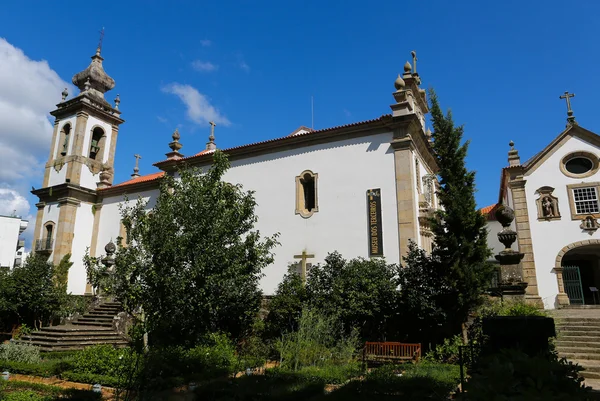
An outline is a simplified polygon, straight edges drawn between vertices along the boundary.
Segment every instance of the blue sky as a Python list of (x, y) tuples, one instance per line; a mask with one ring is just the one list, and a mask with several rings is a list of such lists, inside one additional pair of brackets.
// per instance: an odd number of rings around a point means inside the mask
[[(600, 1), (530, 1), (526, 2), (436, 1), (405, 2), (391, 1), (367, 2), (362, 1), (146, 2), (40, 2), (34, 5), (17, 2), (4, 3), (0, 15), (0, 37), (32, 61), (47, 60), (43, 81), (54, 89), (88, 65), (97, 45), (100, 28), (105, 27), (103, 53), (105, 71), (115, 79), (117, 87), (106, 95), (110, 102), (120, 93), (122, 117), (127, 121), (120, 130), (116, 160), (116, 182), (128, 179), (134, 165), (133, 153), (142, 154), (141, 174), (157, 171), (151, 164), (164, 158), (172, 131), (179, 126), (184, 155), (203, 150), (210, 130), (206, 119), (217, 118), (216, 143), (222, 148), (286, 135), (301, 125), (311, 125), (311, 95), (314, 99), (314, 125), (317, 129), (370, 119), (390, 112), (394, 80), (413, 49), (418, 52), (418, 69), (425, 87), (435, 87), (443, 107), (452, 109), (456, 123), (465, 124), (465, 138), (471, 140), (468, 167), (477, 170), (478, 204), (483, 207), (497, 200), (500, 169), (505, 166), (509, 140), (513, 139), (524, 161), (542, 148), (565, 128), (566, 106), (558, 97), (566, 90), (577, 94), (572, 103), (577, 121), (586, 128), (600, 133), (600, 123), (593, 117), (600, 85), (597, 72), (600, 59), (598, 48)], [(26, 69), (17, 68), (17, 78), (3, 83), (0, 76), (0, 111), (17, 97), (21, 108), (44, 97), (48, 110), (60, 100), (60, 90), (48, 94), (43, 85), (33, 85)], [(17, 180), (3, 161), (5, 173), (0, 173), (0, 197), (2, 188), (18, 191), (33, 206), (36, 200), (26, 190), (42, 185), (43, 169), (24, 169)], [(0, 158), (16, 157), (34, 159), (43, 164), (47, 157), (46, 130), (41, 138), (18, 146)], [(8, 142), (12, 131), (0, 128), (0, 145)]]

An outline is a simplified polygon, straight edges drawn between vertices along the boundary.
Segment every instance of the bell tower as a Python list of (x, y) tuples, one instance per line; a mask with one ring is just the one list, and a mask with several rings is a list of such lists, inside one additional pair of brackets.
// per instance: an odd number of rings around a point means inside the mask
[(119, 107), (120, 99), (118, 94), (111, 105), (105, 98), (105, 94), (115, 87), (115, 82), (104, 70), (100, 43), (87, 68), (73, 76), (72, 81), (80, 93), (69, 99), (67, 88), (62, 93), (62, 100), (50, 114), (55, 117), (52, 139), (41, 188), (32, 191), (39, 199), (33, 246), (35, 251), (47, 255), (52, 262), (58, 263), (63, 256), (70, 253), (73, 264), (69, 272), (68, 291), (83, 294), (86, 288), (79, 288), (79, 283), (85, 284), (86, 273), (81, 260), (87, 247), (95, 248), (95, 233), (101, 205), (98, 201), (96, 189), (112, 185), (115, 153), (119, 128), (123, 121)]
[[(103, 69), (100, 45), (92, 57), (92, 61), (86, 69), (74, 75), (71, 81), (81, 90), (76, 97), (69, 99), (66, 88), (62, 95), (62, 102), (57, 105), (57, 109), (49, 113), (55, 117), (54, 129), (49, 156), (45, 168), (43, 187), (50, 187), (65, 183), (69, 183), (90, 189), (95, 189), (99, 186), (106, 186), (112, 184), (114, 157), (119, 126), (124, 122), (120, 117), (119, 104), (121, 100), (117, 94), (113, 105), (106, 101), (104, 94), (115, 87), (115, 82)], [(100, 171), (106, 171), (111, 175), (103, 174), (103, 180), (100, 179)]]

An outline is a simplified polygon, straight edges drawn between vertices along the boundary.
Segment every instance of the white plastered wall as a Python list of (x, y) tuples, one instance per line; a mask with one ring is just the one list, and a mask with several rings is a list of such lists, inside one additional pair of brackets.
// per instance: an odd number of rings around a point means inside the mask
[[(571, 212), (569, 204), (569, 194), (567, 190), (567, 185), (585, 182), (600, 182), (600, 172), (583, 179), (570, 178), (562, 173), (560, 169), (561, 159), (568, 154), (577, 151), (587, 151), (600, 156), (599, 149), (587, 142), (577, 137), (572, 137), (534, 171), (526, 175), (526, 194), (539, 294), (543, 301), (546, 308), (554, 308), (558, 289), (556, 275), (553, 271), (556, 257), (562, 248), (577, 241), (592, 239), (600, 239), (600, 229), (591, 235), (579, 227), (581, 220), (571, 220)], [(553, 195), (557, 197), (561, 216), (561, 220), (538, 221), (536, 199), (540, 196), (534, 193), (542, 186), (550, 186), (554, 188)]]

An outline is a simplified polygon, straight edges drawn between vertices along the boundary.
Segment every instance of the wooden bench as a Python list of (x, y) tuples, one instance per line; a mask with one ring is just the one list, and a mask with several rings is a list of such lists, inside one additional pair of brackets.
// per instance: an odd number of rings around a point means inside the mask
[(421, 344), (411, 343), (389, 342), (366, 342), (363, 351), (363, 360), (365, 363), (372, 362), (382, 363), (386, 362), (397, 363), (412, 361), (418, 361), (421, 356)]

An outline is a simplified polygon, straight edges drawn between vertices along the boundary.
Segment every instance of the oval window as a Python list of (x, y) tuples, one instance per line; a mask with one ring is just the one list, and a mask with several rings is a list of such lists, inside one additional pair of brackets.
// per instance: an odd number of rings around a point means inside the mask
[(582, 157), (575, 157), (565, 163), (565, 167), (567, 171), (573, 174), (583, 174), (589, 172), (594, 167), (593, 163), (590, 159)]

